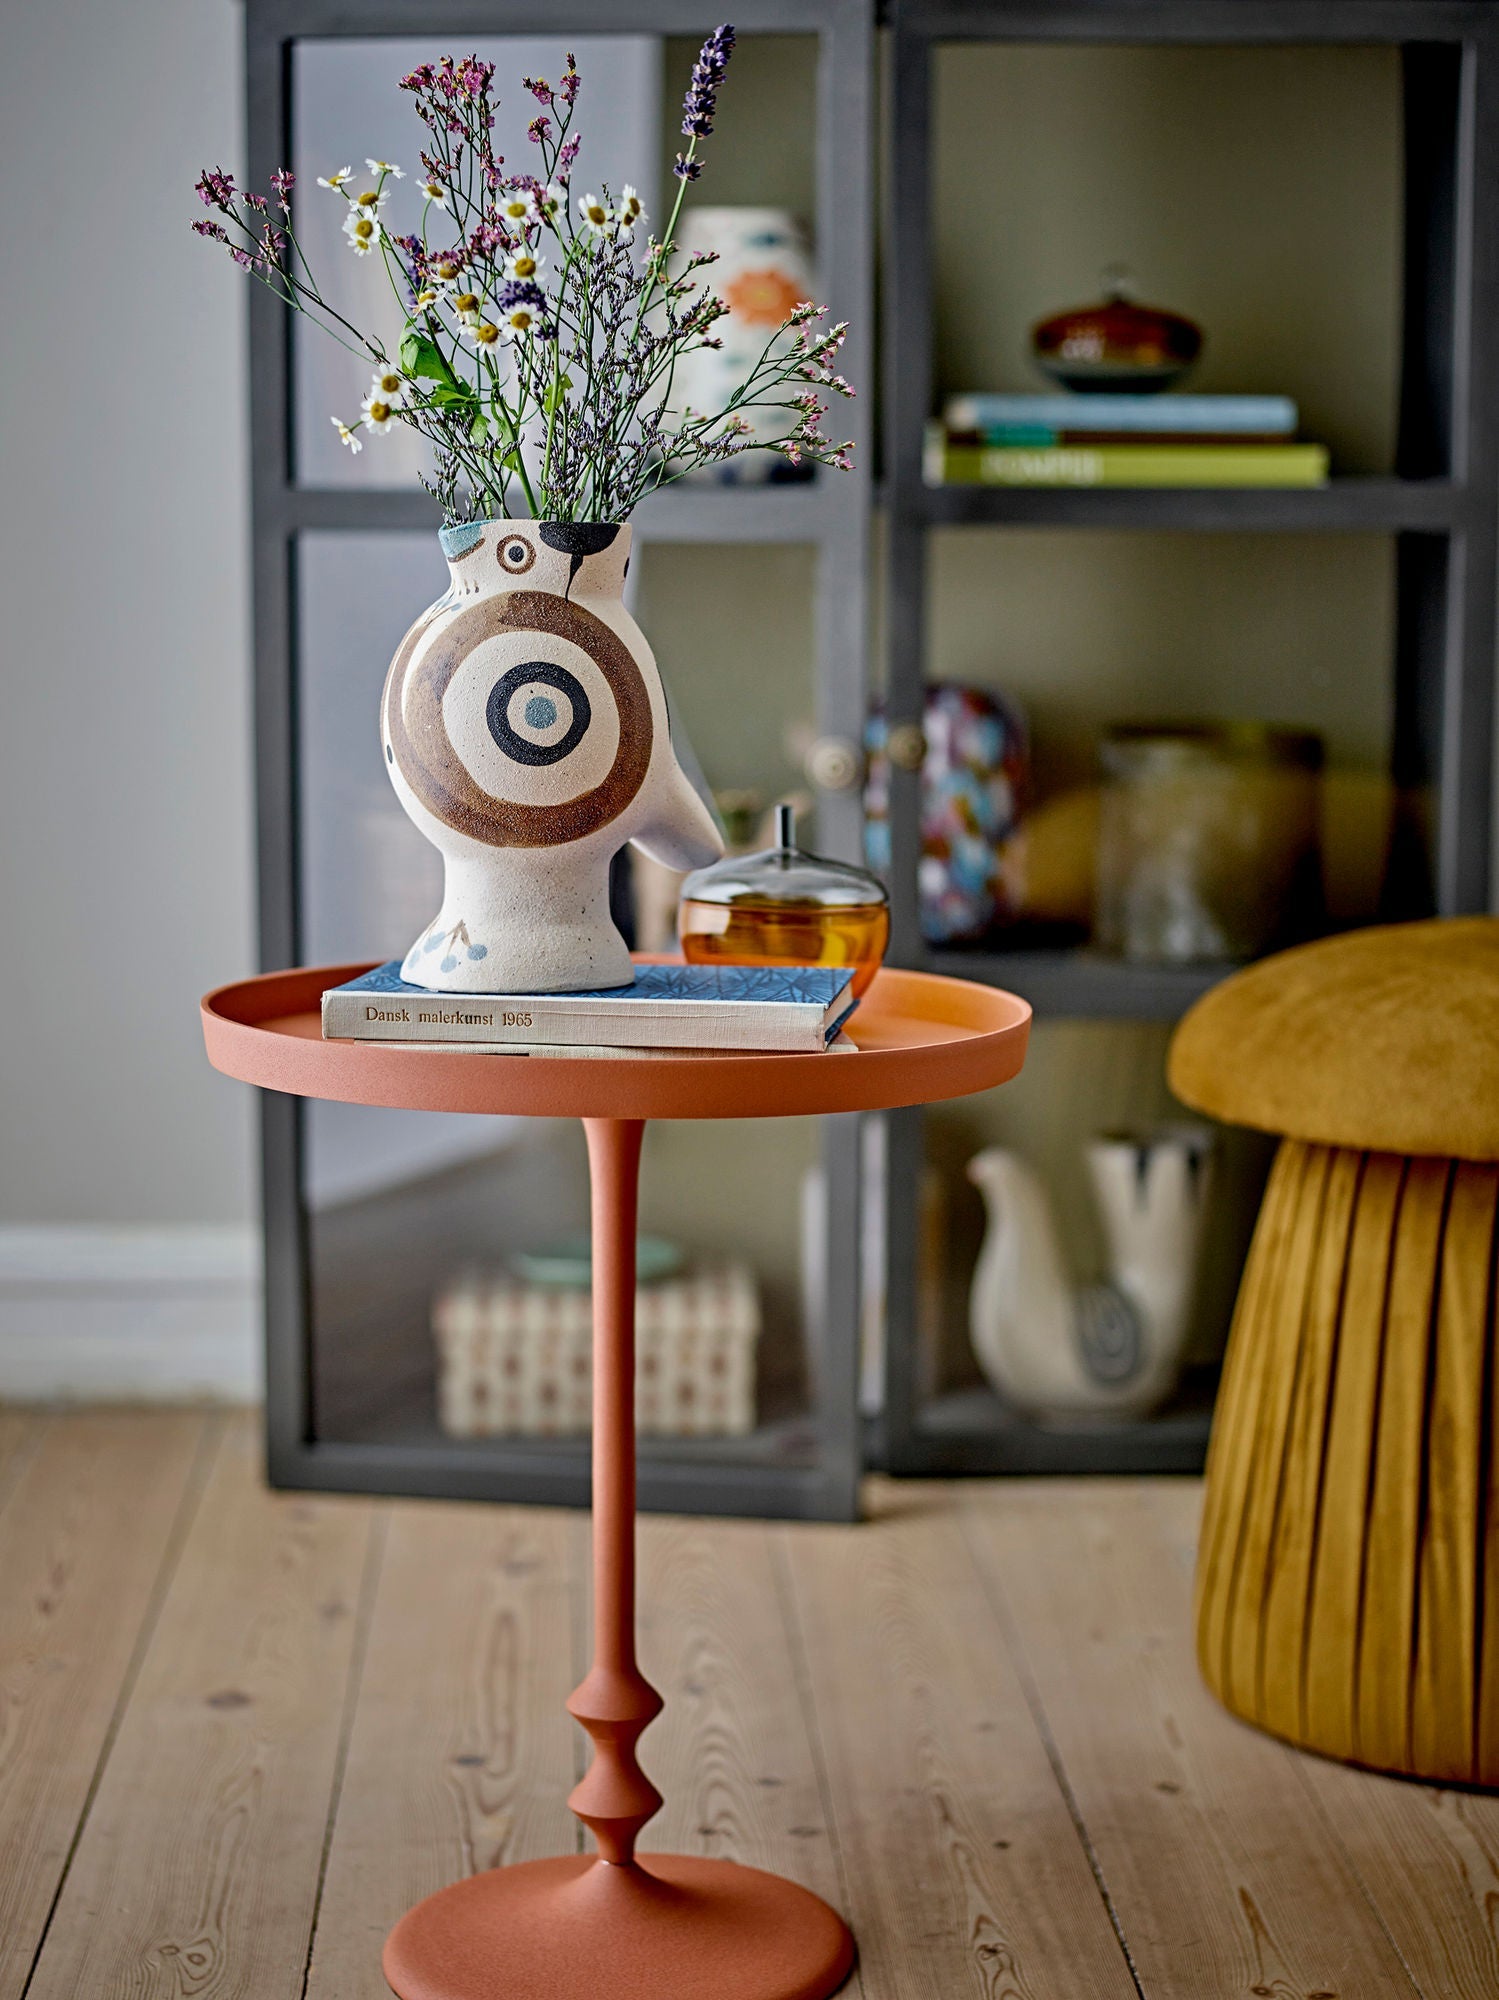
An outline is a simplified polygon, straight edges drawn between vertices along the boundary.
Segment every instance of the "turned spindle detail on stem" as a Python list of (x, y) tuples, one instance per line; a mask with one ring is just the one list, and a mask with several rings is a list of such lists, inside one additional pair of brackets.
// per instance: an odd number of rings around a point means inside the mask
[(593, 1291), (593, 1500), (594, 1664), (566, 1706), (594, 1742), (593, 1762), (569, 1799), (570, 1808), (593, 1832), (604, 1860), (621, 1865), (632, 1861), (637, 1835), (662, 1804), (661, 1795), (641, 1770), (636, 1755), (637, 1740), (664, 1703), (640, 1672), (635, 1657), (635, 1578), (634, 1321), (638, 1167), (644, 1129), (643, 1121), (589, 1119), (585, 1121), (591, 1172)]

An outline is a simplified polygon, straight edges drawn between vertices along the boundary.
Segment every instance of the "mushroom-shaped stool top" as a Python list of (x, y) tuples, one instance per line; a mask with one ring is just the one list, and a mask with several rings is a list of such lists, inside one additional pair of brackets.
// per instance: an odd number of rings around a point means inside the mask
[(1245, 969), (1216, 986), (1189, 1011), (1172, 1042), (1168, 1073), (1172, 1090), (1187, 1103), (1220, 1119), (1323, 1145), (1477, 1161), (1499, 1160), (1499, 918), (1477, 917), (1393, 925), (1357, 931), (1285, 951)]
[(1232, 976), (1195, 1005), (1176, 1034), (1167, 1071), (1175, 1093), (1202, 1112), (1282, 1134), (1241, 1286), (1214, 1425), (1197, 1583), (1197, 1652), (1206, 1680), (1232, 1711), (1274, 1733), (1337, 1758), (1441, 1781), (1499, 1786), (1499, 1605), (1490, 1522), (1499, 1518), (1499, 1454), (1494, 1443), (1496, 1203), (1499, 1198), (1499, 921), (1480, 918), (1413, 923), (1344, 935), (1280, 954)]

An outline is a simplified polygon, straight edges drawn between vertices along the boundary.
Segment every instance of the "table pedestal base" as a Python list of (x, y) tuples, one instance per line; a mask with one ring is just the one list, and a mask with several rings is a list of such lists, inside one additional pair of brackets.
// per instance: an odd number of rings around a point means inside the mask
[(791, 1881), (728, 1861), (651, 1854), (624, 1867), (582, 1855), (497, 1868), (459, 1882), (418, 1904), (396, 1925), (385, 1945), (385, 1978), (400, 2000), (823, 2000), (840, 1986), (853, 1966), (852, 1936), (829, 1905)]

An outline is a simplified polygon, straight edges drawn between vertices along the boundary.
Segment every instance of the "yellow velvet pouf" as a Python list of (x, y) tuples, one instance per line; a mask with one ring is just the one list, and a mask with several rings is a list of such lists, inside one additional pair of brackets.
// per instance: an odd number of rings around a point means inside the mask
[(1269, 1731), (1338, 1758), (1437, 1780), (1499, 1785), (1499, 1510), (1496, 1505), (1495, 1275), (1499, 1233), (1499, 921), (1476, 919), (1382, 928), (1326, 941), (1269, 959), (1217, 987), (1185, 1018), (1173, 1045), (1169, 1080), (1184, 1100), (1221, 1118), (1286, 1133), (1272, 1172), (1237, 1304), (1209, 1458), (1197, 1596), (1198, 1657), (1206, 1679), (1228, 1708)]

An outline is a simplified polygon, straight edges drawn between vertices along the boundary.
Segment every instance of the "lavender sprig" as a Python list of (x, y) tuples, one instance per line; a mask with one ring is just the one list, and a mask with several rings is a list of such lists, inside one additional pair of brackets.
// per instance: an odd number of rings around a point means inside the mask
[(681, 131), (691, 142), (685, 154), (678, 153), (672, 172), (682, 181), (696, 180), (703, 168), (695, 156), (697, 139), (712, 135), (718, 91), (723, 82), (736, 39), (734, 27), (726, 23), (716, 28), (704, 43), (694, 66), (684, 99)]

